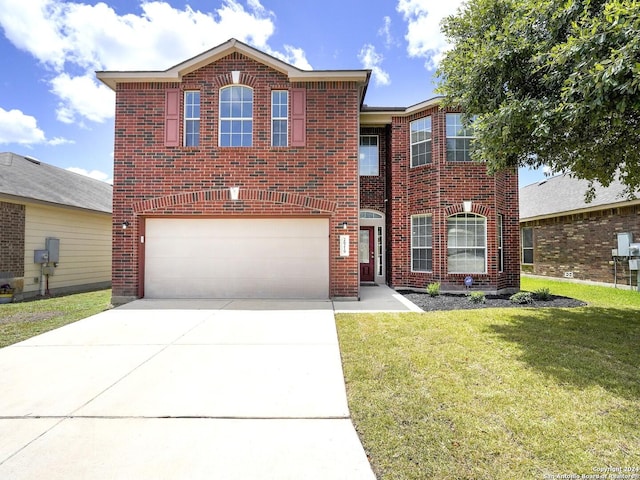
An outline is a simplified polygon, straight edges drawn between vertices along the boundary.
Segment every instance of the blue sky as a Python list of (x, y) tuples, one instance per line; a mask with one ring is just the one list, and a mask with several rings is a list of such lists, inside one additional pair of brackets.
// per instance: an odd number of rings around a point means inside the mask
[[(348, 69), (371, 68), (373, 72), (365, 102), (375, 106), (409, 106), (433, 97), (435, 86), (433, 77), (438, 60), (447, 46), (439, 30), (439, 22), (444, 16), (455, 13), (462, 0), (325, 0), (321, 2), (302, 0), (169, 0), (147, 1), (134, 0), (76, 1), (46, 0), (0, 0), (0, 150), (31, 156), (45, 162), (107, 181), (112, 178), (114, 94), (95, 79), (95, 70), (163, 70), (234, 37), (304, 69)], [(543, 179), (542, 172), (520, 171), (520, 184), (524, 185)]]

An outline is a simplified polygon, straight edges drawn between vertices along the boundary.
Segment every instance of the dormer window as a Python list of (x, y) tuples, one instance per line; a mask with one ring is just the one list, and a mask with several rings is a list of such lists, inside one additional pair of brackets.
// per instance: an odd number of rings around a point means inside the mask
[(220, 118), (219, 145), (222, 147), (252, 147), (253, 110), (253, 91), (250, 87), (235, 85), (225, 87), (220, 90)]

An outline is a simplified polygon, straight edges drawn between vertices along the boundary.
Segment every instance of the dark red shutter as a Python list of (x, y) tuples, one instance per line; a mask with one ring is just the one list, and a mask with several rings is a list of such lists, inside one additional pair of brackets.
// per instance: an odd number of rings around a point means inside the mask
[(165, 91), (165, 146), (172, 147), (180, 146), (179, 130), (180, 114), (180, 89), (170, 89)]
[(306, 140), (306, 89), (291, 89), (291, 139), (290, 146), (305, 146)]

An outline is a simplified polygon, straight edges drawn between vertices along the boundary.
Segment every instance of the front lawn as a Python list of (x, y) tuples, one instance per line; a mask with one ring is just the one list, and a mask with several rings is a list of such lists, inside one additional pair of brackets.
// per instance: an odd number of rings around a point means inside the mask
[(375, 470), (380, 479), (540, 479), (563, 475), (593, 475), (605, 472), (607, 467), (640, 468), (640, 293), (545, 280), (522, 278), (522, 289), (532, 291), (548, 286), (553, 294), (585, 300), (589, 306), (569, 309), (536, 308), (516, 309), (492, 309), (394, 314), (338, 314), (337, 321), (351, 415)]
[(82, 319), (110, 308), (111, 289), (99, 291), (14, 303), (0, 305), (0, 348), (29, 338), (78, 320)]

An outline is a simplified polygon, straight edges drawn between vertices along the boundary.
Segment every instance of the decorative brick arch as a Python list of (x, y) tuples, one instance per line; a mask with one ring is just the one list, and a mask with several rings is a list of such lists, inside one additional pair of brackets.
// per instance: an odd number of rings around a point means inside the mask
[[(319, 211), (334, 214), (337, 208), (336, 202), (315, 198), (294, 193), (277, 191), (239, 188), (238, 201), (245, 201), (271, 203), (275, 203), (295, 206), (314, 211)], [(232, 202), (229, 189), (224, 188), (181, 193), (158, 197), (138, 202), (133, 205), (134, 214), (141, 214), (159, 209), (164, 209), (186, 204), (202, 202)]]
[(246, 86), (254, 89), (258, 83), (256, 78), (249, 74), (241, 71), (239, 81), (236, 85), (233, 81), (231, 72), (226, 74), (217, 76), (214, 81), (215, 86), (219, 89), (225, 87), (235, 85)]
[(470, 212), (464, 212), (464, 207), (463, 203), (455, 204), (448, 207), (445, 211), (446, 217), (457, 214), (462, 213), (470, 213), (480, 215), (485, 217), (489, 217), (489, 209), (484, 205), (473, 202), (472, 207)]

